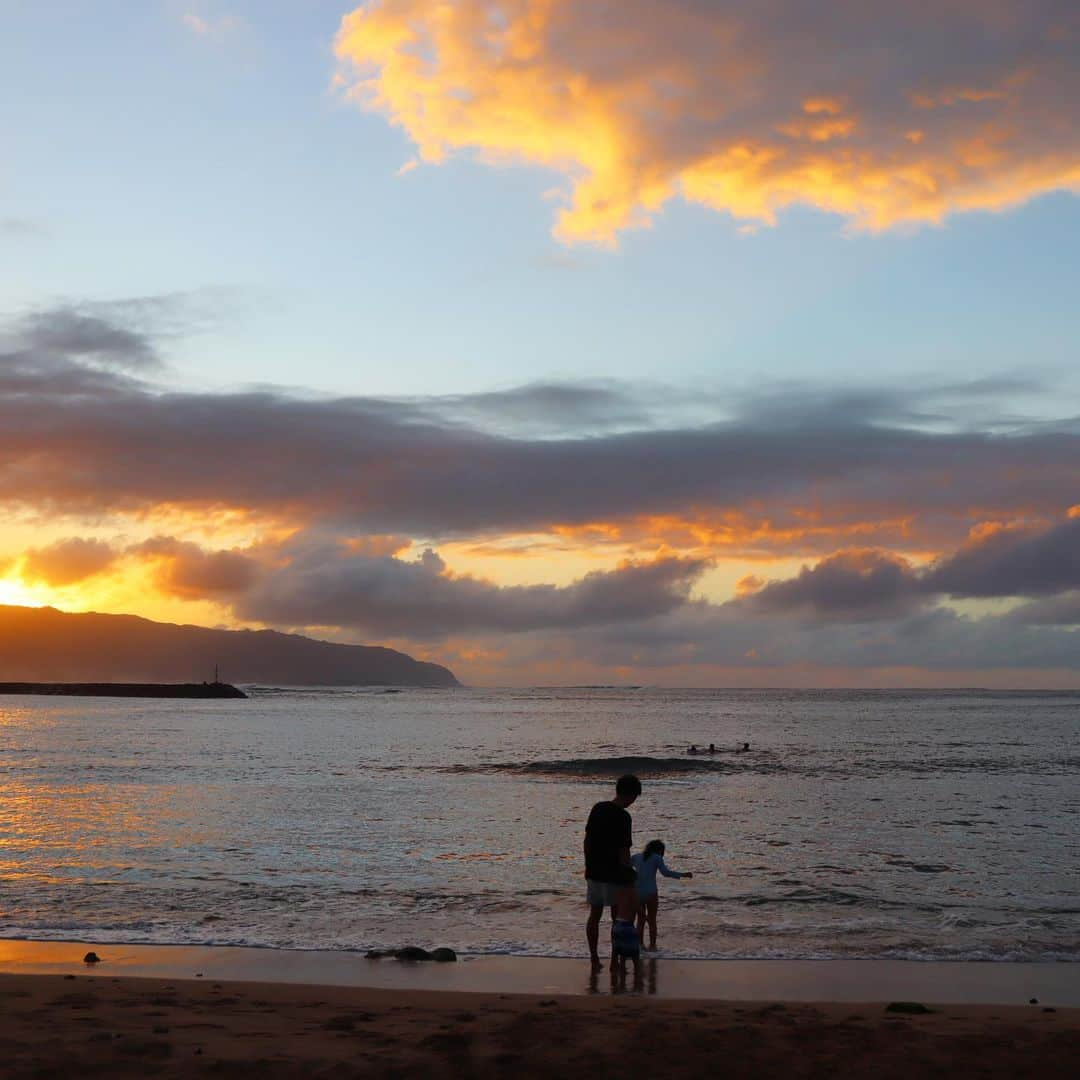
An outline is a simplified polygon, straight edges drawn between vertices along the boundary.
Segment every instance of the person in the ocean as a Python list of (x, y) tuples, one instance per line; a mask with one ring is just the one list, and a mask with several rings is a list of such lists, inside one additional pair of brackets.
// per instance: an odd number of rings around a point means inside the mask
[(639, 939), (644, 942), (644, 929), (647, 921), (649, 929), (649, 950), (656, 950), (657, 932), (658, 892), (657, 873), (669, 878), (680, 879), (692, 879), (692, 872), (677, 872), (670, 869), (664, 861), (665, 845), (661, 840), (653, 840), (648, 843), (643, 851), (632, 856), (631, 863), (637, 874), (638, 911), (637, 916), (637, 930)]
[(715, 744), (710, 743), (708, 749), (708, 753), (715, 754), (717, 751)]
[(744, 742), (742, 746), (738, 752), (746, 752), (750, 750), (750, 746), (749, 742)]
[(627, 809), (641, 793), (642, 785), (636, 776), (626, 775), (618, 778), (614, 800), (599, 802), (592, 808), (586, 826), (584, 842), (585, 872), (587, 883), (587, 900), (590, 910), (586, 925), (586, 935), (592, 963), (598, 966), (600, 962), (598, 952), (599, 924), (605, 907), (611, 907), (613, 921), (615, 917), (616, 894), (620, 886), (633, 886), (636, 876), (631, 863), (632, 821)]
[(687, 752), (688, 754), (695, 755), (699, 753), (698, 748), (697, 750), (696, 744), (692, 744), (689, 748)]

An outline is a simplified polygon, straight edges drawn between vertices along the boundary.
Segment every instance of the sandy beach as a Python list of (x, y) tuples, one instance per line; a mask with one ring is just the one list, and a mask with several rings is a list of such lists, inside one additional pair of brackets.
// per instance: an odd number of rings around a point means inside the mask
[(887, 1012), (883, 1003), (835, 1004), (664, 1000), (635, 996), (544, 996), (193, 980), (142, 979), (94, 975), (0, 975), (2, 1073), (9, 1077), (114, 1076), (477, 1076), (606, 1076), (643, 1068), (659, 1076), (699, 1076), (718, 1072), (737, 1077), (798, 1076), (907, 1077), (952, 1074), (998, 1077), (1073, 1077), (1080, 1062), (1080, 1009), (945, 1005), (924, 1016)]
[[(808, 1076), (899, 1077), (943, 1075), (1072, 1077), (1080, 1066), (1080, 982), (1075, 965), (866, 962), (647, 962), (638, 988), (614, 984), (606, 968), (594, 975), (578, 960), (478, 957), (444, 965), (367, 961), (359, 955), (250, 949), (99, 945), (100, 964), (83, 964), (88, 943), (0, 941), (0, 1074), (7, 1077), (114, 1076), (452, 1076), (607, 1076), (649, 1061), (648, 1071), (660, 1076), (700, 1076), (719, 1070), (736, 1077)], [(898, 1000), (920, 1003), (930, 1012), (889, 1009)]]

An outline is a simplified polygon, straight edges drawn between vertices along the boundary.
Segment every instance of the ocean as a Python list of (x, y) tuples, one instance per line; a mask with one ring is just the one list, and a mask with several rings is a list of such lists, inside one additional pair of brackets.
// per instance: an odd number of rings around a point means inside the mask
[[(592, 803), (609, 796), (618, 774), (635, 771), (645, 790), (633, 808), (635, 847), (663, 838), (670, 867), (695, 873), (691, 881), (661, 881), (660, 954), (681, 957), (1080, 960), (1080, 693), (701, 690), (590, 688), (499, 690), (253, 689), (247, 702), (0, 697), (0, 937), (346, 950), (444, 944), (464, 953), (585, 956), (582, 828)], [(712, 742), (717, 754), (688, 756), (687, 747)]]

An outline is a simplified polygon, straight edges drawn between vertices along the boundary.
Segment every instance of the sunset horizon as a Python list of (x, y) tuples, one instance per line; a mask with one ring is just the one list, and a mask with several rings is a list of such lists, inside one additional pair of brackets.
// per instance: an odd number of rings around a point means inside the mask
[(0, 6), (0, 981), (5, 1076), (446, 1078), (773, 1077), (1078, 1076), (1080, 1062), (1080, 1), (944, 0), (936, 4), (785, 0), (17, 0)]

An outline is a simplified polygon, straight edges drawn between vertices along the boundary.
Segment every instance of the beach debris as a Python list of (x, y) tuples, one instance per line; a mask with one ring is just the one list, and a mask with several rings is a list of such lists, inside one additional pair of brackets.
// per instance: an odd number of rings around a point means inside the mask
[(902, 1001), (896, 1001), (888, 1004), (885, 1009), (886, 1012), (900, 1013), (914, 1015), (921, 1015), (934, 1013), (934, 1011), (923, 1004), (918, 1002)]
[(1029, 1004), (1039, 1004), (1039, 1002), (1038, 998), (1034, 997), (1033, 997), (1029, 999)]
[(1056, 1013), (1056, 1008), (1052, 1007), (1044, 1007), (1042, 1010), (1043, 1013)]
[(101, 958), (93, 951), (91, 951), (86, 953), (82, 961), (87, 964), (95, 964), (101, 962)]
[(457, 957), (453, 949), (446, 947), (439, 947), (431, 951), (417, 946), (408, 946), (395, 949), (383, 950), (371, 949), (364, 955), (368, 959), (394, 958), (401, 961), (412, 962), (419, 962), (432, 961), (440, 963), (455, 962)]

